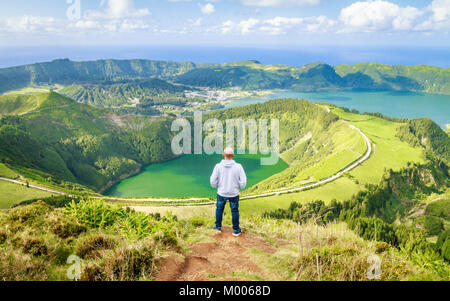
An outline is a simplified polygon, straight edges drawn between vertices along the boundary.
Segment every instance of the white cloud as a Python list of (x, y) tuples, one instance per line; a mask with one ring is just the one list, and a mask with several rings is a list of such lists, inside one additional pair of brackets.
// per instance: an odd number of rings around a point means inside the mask
[(450, 18), (450, 0), (434, 0), (430, 6), (429, 8), (433, 13), (433, 20), (436, 22), (448, 22)]
[(90, 19), (114, 19), (137, 18), (142, 18), (150, 15), (150, 11), (146, 8), (141, 9), (137, 9), (134, 4), (134, 0), (102, 0), (101, 5), (106, 8), (102, 11), (92, 10), (88, 10), (85, 14), (85, 18)]
[(244, 5), (249, 6), (270, 7), (278, 7), (297, 6), (318, 5), (320, 2), (320, 0), (240, 0), (240, 2)]
[(300, 18), (295, 18), (279, 17), (275, 17), (275, 18), (265, 21), (272, 26), (278, 27), (283, 26), (288, 26), (302, 23), (304, 19)]
[(262, 20), (254, 18), (250, 18), (237, 23), (230, 20), (222, 24), (222, 33), (225, 34), (235, 32), (243, 35), (247, 35), (253, 33), (260, 33), (274, 35), (288, 34), (288, 32), (295, 33), (295, 32), (299, 33), (304, 32), (308, 33), (317, 32), (326, 32), (334, 28), (337, 22), (328, 18), (325, 16), (301, 18), (290, 18), (277, 16), (276, 18)]
[(342, 31), (353, 32), (366, 32), (377, 31), (400, 30), (411, 30), (423, 12), (412, 6), (402, 7), (390, 2), (377, 0), (379, 1), (361, 2), (357, 2), (341, 10), (340, 19), (346, 27)]
[(225, 34), (230, 33), (235, 27), (235, 23), (233, 21), (229, 20), (223, 23), (222, 24), (222, 33)]
[(307, 18), (307, 23), (306, 28), (308, 32), (313, 32), (311, 33), (320, 32), (327, 32), (334, 27), (337, 23), (337, 22), (325, 16), (321, 16), (317, 17)]
[(240, 22), (238, 27), (239, 27), (242, 34), (243, 35), (245, 35), (251, 33), (254, 29), (260, 22), (259, 20), (254, 18), (249, 18), (251, 19), (245, 20)]
[(85, 12), (83, 19), (78, 21), (74, 24), (69, 25), (69, 27), (74, 27), (79, 29), (92, 30), (96, 30), (102, 32), (128, 32), (137, 30), (141, 30), (149, 28), (149, 25), (144, 21), (144, 17), (150, 16), (150, 11), (146, 8), (139, 9), (135, 7), (134, 0), (102, 0), (101, 4), (102, 10), (89, 10)]
[(198, 18), (194, 20), (191, 20), (192, 25), (198, 27), (202, 25), (203, 20), (202, 18)]
[(198, 6), (199, 4), (200, 9), (203, 14), (211, 14), (215, 12), (215, 8), (213, 4), (209, 3), (208, 3), (204, 5), (203, 5), (199, 3)]
[(0, 22), (0, 27), (3, 31), (15, 33), (23, 33), (46, 32), (57, 32), (61, 30), (61, 27), (57, 24), (58, 22), (55, 18), (51, 17), (44, 17), (24, 15), (20, 17), (8, 17), (3, 20), (3, 22)]
[(426, 9), (431, 15), (428, 19), (423, 22), (416, 27), (417, 30), (429, 31), (436, 30), (446, 29), (450, 29), (450, 0), (434, 0)]
[(75, 24), (74, 26), (77, 28), (82, 29), (96, 29), (100, 27), (100, 23), (98, 21), (90, 20), (78, 20)]

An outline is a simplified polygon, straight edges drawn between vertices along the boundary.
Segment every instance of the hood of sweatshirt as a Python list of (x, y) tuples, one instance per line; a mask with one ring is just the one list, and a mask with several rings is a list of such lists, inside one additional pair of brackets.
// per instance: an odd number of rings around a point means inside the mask
[(226, 168), (231, 168), (237, 163), (233, 160), (222, 160), (221, 165), (225, 167)]

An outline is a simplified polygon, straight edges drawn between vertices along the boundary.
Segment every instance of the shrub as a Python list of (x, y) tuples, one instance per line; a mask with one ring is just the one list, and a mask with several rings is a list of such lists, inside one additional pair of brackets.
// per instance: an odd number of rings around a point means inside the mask
[(100, 200), (92, 200), (90, 201), (82, 201), (78, 203), (74, 202), (66, 206), (66, 212), (67, 214), (76, 218), (81, 222), (91, 227), (105, 229), (112, 226), (120, 219), (126, 216), (126, 210), (121, 207), (117, 206), (113, 206), (107, 205), (104, 201)]
[(200, 227), (204, 226), (206, 223), (205, 219), (201, 217), (194, 217), (190, 219), (190, 223), (195, 227), (197, 228)]
[(441, 219), (437, 217), (425, 215), (425, 216), (420, 217), (415, 221), (419, 223), (418, 224), (423, 226), (426, 231), (428, 235), (437, 235), (441, 233), (444, 229), (444, 225)]
[(72, 251), (70, 247), (64, 244), (60, 244), (55, 247), (53, 254), (52, 254), (54, 258), (53, 259), (55, 263), (61, 265), (65, 265), (67, 261), (67, 259), (72, 253)]
[(81, 234), (87, 231), (87, 228), (74, 219), (70, 217), (66, 216), (62, 214), (57, 214), (47, 218), (46, 222), (50, 225), (50, 230), (59, 237), (65, 239), (71, 237), (77, 237)]
[(443, 218), (450, 221), (450, 200), (444, 199), (437, 201), (430, 204), (426, 207), (426, 211), (425, 211), (427, 215), (432, 215), (434, 216)]
[(29, 254), (35, 256), (44, 256), (48, 254), (48, 248), (46, 243), (42, 239), (36, 238), (25, 238), (23, 242), (23, 246), (22, 248), (24, 252), (24, 253)]
[(83, 281), (127, 281), (148, 280), (156, 273), (159, 255), (158, 254), (158, 249), (154, 241), (148, 239), (138, 244), (129, 246), (125, 246), (109, 252), (104, 255), (100, 262), (94, 262), (89, 264), (83, 269), (81, 279)]
[(444, 243), (441, 250), (441, 254), (443, 258), (447, 261), (450, 261), (450, 239), (447, 239)]
[(38, 201), (41, 201), (55, 208), (64, 208), (66, 205), (71, 203), (73, 201), (78, 202), (80, 201), (76, 198), (68, 196), (54, 196), (50, 197), (41, 199), (28, 200), (21, 202), (18, 204), (13, 206), (13, 207), (17, 207), (29, 205), (34, 203)]
[(102, 281), (106, 278), (103, 271), (102, 267), (101, 267), (96, 263), (90, 263), (82, 270), (81, 279), (79, 280), (84, 281), (92, 282), (95, 281)]
[(52, 211), (53, 209), (48, 205), (43, 202), (39, 201), (31, 205), (23, 207), (18, 207), (11, 210), (8, 215), (8, 218), (10, 221), (28, 224), (35, 222), (39, 218)]
[(442, 257), (448, 261), (450, 261), (450, 244), (447, 242), (450, 242), (450, 230), (445, 230), (447, 231), (442, 232), (438, 238), (436, 245), (438, 250), (439, 250)]
[(98, 256), (101, 250), (113, 249), (117, 243), (116, 240), (101, 234), (91, 236), (87, 236), (81, 239), (76, 246), (75, 253), (79, 256), (84, 259), (89, 258), (94, 258)]
[(19, 251), (15, 250), (3, 250), (0, 253), (0, 280), (5, 281), (43, 281), (48, 280), (47, 269), (47, 265), (45, 261), (33, 259), (28, 255), (26, 255)]
[(114, 251), (109, 257), (105, 258), (104, 268), (104, 272), (107, 279), (105, 280), (114, 281), (133, 281), (151, 278), (157, 270), (157, 248), (153, 241), (148, 240), (139, 245), (132, 247), (126, 246)]
[(376, 245), (376, 253), (379, 254), (383, 253), (388, 250), (389, 250), (390, 246), (385, 242), (378, 242)]
[(2, 244), (6, 241), (7, 237), (7, 233), (5, 231), (1, 231), (0, 229), (0, 244)]
[(153, 234), (161, 241), (170, 245), (177, 245), (178, 228), (177, 217), (172, 215), (169, 211), (168, 216), (160, 217), (153, 215), (147, 215), (143, 213), (125, 209), (118, 206), (107, 205), (104, 201), (98, 200), (84, 202), (77, 203), (73, 202), (66, 208), (66, 214), (74, 217), (83, 223), (94, 228), (119, 230), (130, 239), (141, 239)]

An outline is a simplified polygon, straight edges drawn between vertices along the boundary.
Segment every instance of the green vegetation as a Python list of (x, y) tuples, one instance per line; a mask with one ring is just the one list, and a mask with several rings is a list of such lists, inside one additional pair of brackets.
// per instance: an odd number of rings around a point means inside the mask
[(180, 247), (187, 232), (192, 226), (185, 222), (177, 222), (176, 218), (170, 215), (165, 217), (146, 215), (115, 207), (107, 206), (100, 202), (87, 202), (73, 203), (64, 210), (56, 209), (42, 202), (12, 209), (6, 214), (0, 214), (0, 280), (67, 280), (67, 267), (66, 262), (69, 255), (76, 254), (83, 259), (83, 268), (81, 280), (96, 281), (101, 280), (112, 281), (151, 280), (157, 272), (157, 265), (161, 258), (161, 253), (169, 249)]
[(448, 164), (450, 161), (450, 137), (436, 124), (431, 120), (427, 118), (419, 119), (409, 120), (407, 124), (399, 128), (398, 136), (403, 141), (405, 141), (414, 146), (422, 146), (432, 155)]
[(359, 82), (367, 81), (366, 85), (371, 84), (375, 84), (387, 89), (402, 90), (422, 91), (430, 93), (450, 94), (450, 69), (446, 69), (430, 66), (421, 65), (415, 66), (393, 65), (389, 65), (374, 63), (362, 63), (353, 66), (345, 65), (340, 65), (335, 67), (336, 72), (340, 75), (346, 77), (354, 77)]
[(84, 62), (74, 62), (66, 59), (43, 63), (0, 69), (0, 93), (32, 86), (47, 85), (74, 85), (87, 83), (92, 84), (107, 81), (115, 82), (123, 80), (142, 79), (151, 77), (174, 80), (180, 83), (193, 86), (218, 88), (237, 87), (244, 89), (294, 89), (306, 91), (328, 90), (332, 89), (369, 90), (388, 90), (421, 91), (435, 93), (450, 94), (449, 84), (450, 70), (431, 66), (411, 66), (372, 64), (363, 63), (354, 66), (342, 65), (333, 67), (323, 63), (314, 63), (299, 67), (295, 67), (284, 65), (264, 65), (256, 61), (239, 62), (224, 64), (213, 64), (182, 62), (135, 60), (104, 60)]
[(283, 65), (264, 65), (254, 61), (220, 65), (214, 64), (203, 65), (177, 77), (177, 82), (195, 86), (204, 86), (220, 88), (239, 86), (244, 89), (275, 89), (279, 88), (306, 91), (331, 90), (336, 89), (365, 90), (385, 90), (420, 91), (435, 93), (450, 94), (449, 82), (450, 70), (427, 66), (411, 66), (372, 64), (363, 63), (354, 66), (340, 65), (334, 68), (324, 63), (314, 63), (299, 67), (295, 67)]
[[(264, 268), (263, 280), (336, 281), (361, 281), (368, 280), (367, 273), (369, 266), (368, 259), (375, 255), (379, 257), (382, 263), (382, 270), (379, 281), (395, 280), (421, 281), (428, 280), (448, 280), (449, 267), (440, 260), (426, 263), (409, 256), (407, 251), (390, 246), (382, 242), (368, 241), (361, 238), (344, 223), (340, 222), (323, 225), (317, 224), (310, 220), (305, 223), (299, 224), (293, 221), (257, 217), (255, 216), (246, 221), (244, 226), (252, 232), (264, 237), (275, 246), (279, 246), (279, 251), (275, 253), (265, 253), (255, 249), (251, 253), (251, 258)], [(432, 264), (441, 265), (439, 270), (433, 269)]]
[(59, 92), (79, 102), (102, 108), (110, 108), (125, 112), (135, 108), (134, 112), (147, 115), (153, 115), (157, 113), (152, 106), (159, 105), (170, 104), (180, 106), (184, 106), (187, 101), (184, 95), (184, 91), (189, 89), (188, 87), (172, 85), (165, 81), (157, 79), (151, 79), (149, 80), (135, 80), (116, 82), (112, 83), (108, 82), (100, 84), (89, 84), (68, 86), (60, 90)]
[(435, 265), (438, 257), (444, 253), (443, 248), (444, 242), (440, 245), (428, 242), (424, 237), (442, 234), (444, 229), (443, 222), (437, 217), (425, 215), (415, 219), (415, 225), (409, 226), (406, 222), (411, 208), (426, 196), (448, 188), (448, 168), (431, 164), (425, 165), (411, 165), (398, 172), (388, 171), (379, 185), (369, 185), (365, 191), (361, 191), (349, 200), (342, 202), (333, 201), (328, 205), (321, 201), (304, 204), (293, 202), (288, 209), (280, 209), (264, 213), (267, 217), (283, 219), (289, 219), (303, 223), (313, 220), (319, 223), (326, 224), (336, 220), (344, 221), (363, 238), (369, 240), (382, 241), (406, 251), (411, 258), (420, 257), (424, 260), (428, 260), (428, 264), (433, 267), (442, 275), (448, 275), (448, 266), (443, 263)]
[(16, 173), (5, 165), (6, 164), (0, 163), (0, 177), (12, 179), (16, 179), (18, 176), (18, 174)]
[(225, 67), (217, 66), (217, 67), (194, 69), (176, 78), (176, 81), (180, 83), (192, 86), (217, 88), (238, 87), (249, 90), (260, 89), (266, 89), (289, 88), (289, 79), (287, 79), (282, 75), (252, 68), (244, 66), (232, 67)]
[(220, 120), (235, 119), (249, 119), (253, 118), (280, 119), (280, 149), (281, 157), (290, 165), (288, 169), (267, 179), (248, 189), (245, 193), (253, 193), (264, 192), (284, 188), (296, 187), (306, 183), (314, 182), (326, 178), (343, 169), (346, 165), (362, 156), (366, 151), (366, 145), (362, 136), (355, 130), (340, 120), (335, 114), (328, 112), (323, 108), (304, 100), (300, 101), (293, 99), (284, 99), (280, 100), (273, 100), (265, 103), (242, 107), (211, 113), (205, 118), (216, 118)]
[(428, 215), (443, 218), (447, 220), (448, 221), (450, 221), (450, 199), (446, 198), (443, 199), (440, 199), (430, 204), (426, 207), (425, 213)]
[[(68, 205), (65, 209), (56, 209), (42, 202), (16, 208), (0, 214), (0, 280), (67, 280), (67, 258), (74, 253), (82, 259), (81, 281), (129, 281), (163, 279), (164, 264), (168, 258), (178, 257), (182, 261), (191, 256), (191, 251), (212, 244), (212, 219), (200, 217), (187, 220), (179, 220), (172, 215), (163, 216), (138, 213), (131, 210), (107, 205), (100, 201), (84, 201)], [(366, 259), (376, 253), (384, 263), (380, 280), (447, 280), (448, 268), (444, 263), (435, 261), (435, 267), (429, 266), (427, 261), (418, 261), (414, 258), (408, 258), (405, 250), (398, 250), (388, 245), (366, 241), (360, 238), (343, 223), (333, 223), (323, 226), (309, 222), (300, 226), (291, 221), (282, 221), (254, 216), (242, 220), (248, 240), (220, 240), (229, 248), (237, 247), (248, 251), (240, 255), (253, 265), (252, 271), (240, 272), (238, 267), (230, 276), (222, 270), (217, 274), (208, 272), (209, 268), (195, 273), (203, 273), (207, 279), (225, 279), (232, 277), (244, 280), (323, 280), (342, 281), (367, 280), (367, 271), (370, 266)]]
[[(53, 92), (23, 96), (12, 96), (0, 97), (0, 103), (4, 110), (0, 119), (0, 161), (7, 163), (9, 168), (33, 181), (65, 187), (71, 190), (83, 190), (79, 183), (97, 191), (119, 180), (125, 175), (137, 172), (142, 165), (172, 159), (173, 155), (170, 150), (170, 134), (168, 130), (170, 119), (165, 118), (155, 119), (136, 116), (122, 116), (81, 104)], [(18, 109), (8, 104), (21, 102), (20, 111), (28, 112), (19, 116), (13, 115)]]
[(16, 184), (3, 181), (0, 181), (0, 209), (7, 209), (12, 207), (12, 206), (24, 201), (32, 199), (40, 199), (49, 197), (53, 194), (44, 191)]
[[(221, 65), (146, 61), (141, 60), (81, 62), (59, 61), (12, 68), (0, 69), (0, 92), (35, 86), (56, 87), (82, 104), (55, 92), (21, 94), (0, 95), (0, 176), (55, 188), (78, 196), (54, 196), (50, 193), (0, 180), (0, 210), (0, 231), (0, 280), (65, 280), (67, 270), (66, 258), (75, 253), (83, 259), (82, 280), (154, 280), (168, 253), (187, 259), (196, 243), (214, 239), (206, 229), (212, 229), (212, 218), (203, 218), (202, 214), (212, 215), (213, 206), (177, 207), (173, 210), (180, 219), (170, 212), (175, 203), (167, 202), (163, 209), (147, 206), (146, 202), (89, 200), (89, 196), (103, 191), (115, 183), (140, 171), (144, 165), (172, 160), (170, 125), (174, 117), (153, 117), (112, 113), (104, 107), (124, 113), (154, 114), (157, 105), (189, 106), (183, 93), (188, 87), (178, 85), (250, 89), (286, 88), (307, 91), (339, 89), (407, 90), (448, 94), (448, 69), (422, 66), (392, 66), (373, 64), (331, 67), (321, 62), (300, 67), (262, 65), (254, 60)], [(352, 126), (359, 128), (372, 141), (373, 153), (367, 161), (342, 177), (319, 188), (301, 192), (243, 201), (241, 207), (243, 227), (253, 236), (241, 244), (264, 239), (264, 248), (249, 247), (244, 254), (262, 270), (243, 272), (238, 269), (230, 274), (211, 273), (207, 277), (217, 279), (237, 278), (267, 280), (366, 280), (367, 257), (377, 253), (383, 261), (382, 280), (449, 280), (450, 249), (448, 181), (450, 156), (450, 137), (429, 119), (411, 120), (385, 117), (380, 114), (364, 114), (335, 106), (291, 99), (282, 99), (239, 108), (210, 112), (204, 119), (280, 119), (280, 150), (282, 157), (289, 165), (287, 169), (249, 188), (245, 193), (255, 193), (299, 186), (320, 180), (338, 172), (366, 152), (365, 140)], [(229, 223), (231, 218), (228, 212), (224, 220)], [(161, 209), (169, 212), (161, 216)]]
[(187, 72), (196, 66), (191, 63), (179, 63), (167, 61), (131, 60), (104, 60), (85, 62), (74, 62), (67, 59), (63, 59), (50, 62), (0, 69), (0, 93), (7, 91), (19, 89), (33, 85), (52, 85), (56, 84), (69, 85), (76, 83), (90, 83), (108, 81), (116, 81), (126, 79), (157, 77), (165, 78), (174, 76)]

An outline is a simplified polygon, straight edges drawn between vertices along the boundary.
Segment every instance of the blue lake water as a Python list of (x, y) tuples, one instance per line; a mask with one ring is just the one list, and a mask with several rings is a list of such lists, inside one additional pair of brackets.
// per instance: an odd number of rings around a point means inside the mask
[(351, 109), (355, 109), (361, 112), (378, 112), (390, 117), (416, 118), (429, 117), (443, 128), (450, 123), (450, 95), (429, 94), (424, 93), (388, 91), (382, 92), (345, 92), (341, 91), (337, 92), (305, 92), (281, 91), (259, 98), (244, 98), (236, 100), (227, 106), (227, 108), (241, 106), (256, 103), (264, 102), (271, 99), (284, 98), (290, 98), (305, 99), (316, 102), (326, 102)]

